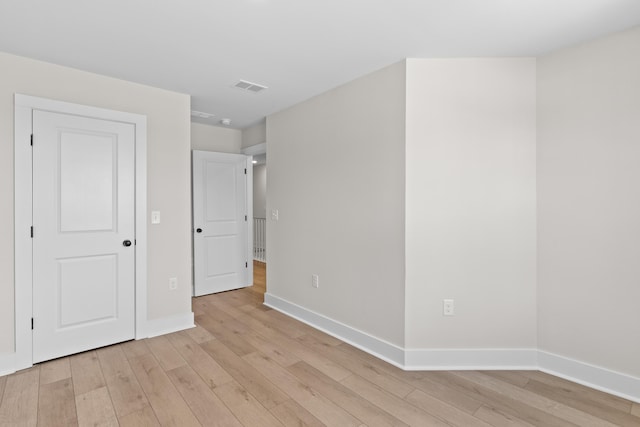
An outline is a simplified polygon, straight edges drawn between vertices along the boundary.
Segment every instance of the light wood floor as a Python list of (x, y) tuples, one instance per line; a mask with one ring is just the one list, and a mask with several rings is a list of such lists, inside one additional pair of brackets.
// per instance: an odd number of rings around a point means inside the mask
[(0, 425), (49, 426), (97, 425), (146, 426), (156, 425), (189, 426), (406, 426), (640, 426), (640, 405), (535, 371), (405, 372), (262, 305), (264, 288), (264, 265), (257, 264), (255, 276), (263, 281), (252, 288), (195, 298), (193, 302), (197, 328), (147, 340), (128, 342), (48, 362), (0, 379)]

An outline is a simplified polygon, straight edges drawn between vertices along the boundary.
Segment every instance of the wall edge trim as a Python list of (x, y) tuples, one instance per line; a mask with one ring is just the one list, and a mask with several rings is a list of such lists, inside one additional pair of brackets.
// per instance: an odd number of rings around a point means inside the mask
[(609, 394), (611, 394), (640, 404), (640, 378), (625, 374), (577, 360), (545, 351), (538, 350), (538, 370)]
[(329, 318), (323, 315), (312, 311), (267, 292), (265, 295), (264, 305), (274, 309), (330, 335), (385, 361), (399, 368), (403, 368), (404, 362), (404, 352), (402, 348), (398, 346), (342, 323)]
[(414, 370), (538, 370), (598, 390), (635, 402), (640, 404), (640, 379), (632, 376), (533, 348), (494, 348), (426, 349), (407, 349), (387, 342), (378, 338), (274, 295), (267, 292), (265, 296), (265, 305), (352, 345), (399, 368), (409, 371)]

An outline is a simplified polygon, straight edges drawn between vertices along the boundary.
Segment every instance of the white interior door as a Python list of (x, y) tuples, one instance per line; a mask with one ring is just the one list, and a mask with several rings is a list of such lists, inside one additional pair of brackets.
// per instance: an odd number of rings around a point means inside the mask
[(33, 363), (38, 362), (134, 338), (135, 330), (135, 190), (135, 130), (133, 124), (35, 110), (33, 114), (33, 332)]
[(252, 202), (251, 157), (244, 155), (199, 151), (193, 150), (193, 190), (194, 260), (194, 295), (197, 296), (249, 286), (253, 280), (253, 268), (250, 241), (251, 235)]

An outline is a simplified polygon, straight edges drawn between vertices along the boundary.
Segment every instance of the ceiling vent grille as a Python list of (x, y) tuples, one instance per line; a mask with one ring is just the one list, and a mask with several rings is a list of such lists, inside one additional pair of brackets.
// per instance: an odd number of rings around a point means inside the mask
[(241, 80), (235, 84), (234, 87), (243, 90), (255, 93), (258, 93), (262, 91), (267, 89), (267, 86), (262, 85), (255, 83), (250, 82), (243, 80)]
[(207, 119), (214, 117), (215, 115), (211, 113), (209, 113), (198, 111), (192, 110), (191, 112), (191, 116), (200, 118)]

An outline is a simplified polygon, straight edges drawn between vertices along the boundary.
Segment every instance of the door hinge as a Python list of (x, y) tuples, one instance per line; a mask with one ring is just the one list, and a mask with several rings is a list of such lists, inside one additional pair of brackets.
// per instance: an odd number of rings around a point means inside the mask
[(245, 262), (245, 268), (248, 268), (248, 262)]
[(247, 174), (247, 170), (245, 167), (244, 172), (245, 176)]
[(33, 331), (34, 327), (34, 318), (31, 318), (31, 328)]
[(245, 221), (249, 220), (248, 219), (247, 215), (245, 215)]
[(33, 134), (31, 134), (30, 139), (30, 145), (33, 146), (33, 138), (34, 138)]
[(32, 225), (30, 228), (30, 237), (33, 238), (34, 236), (34, 228)]

